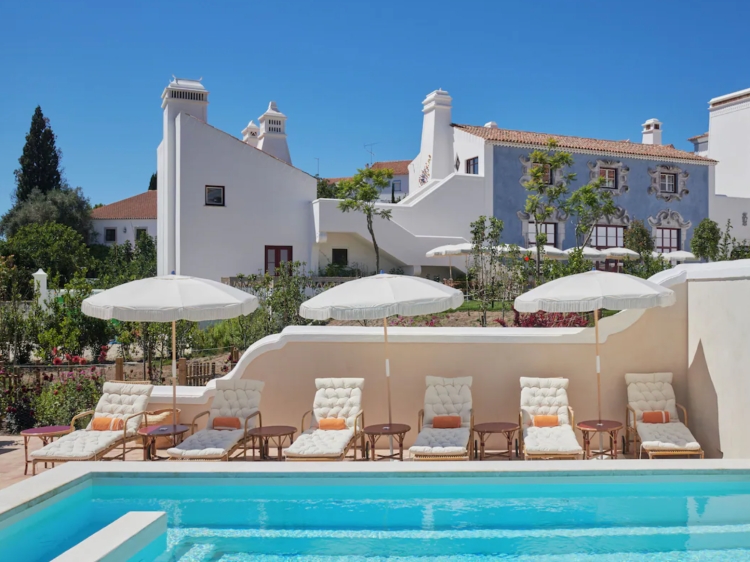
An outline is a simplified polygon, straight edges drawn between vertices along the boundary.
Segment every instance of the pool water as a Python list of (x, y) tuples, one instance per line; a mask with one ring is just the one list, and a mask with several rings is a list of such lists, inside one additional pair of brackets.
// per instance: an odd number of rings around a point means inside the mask
[(230, 477), (100, 477), (65, 498), (43, 504), (37, 512), (5, 528), (0, 525), (0, 560), (48, 561), (129, 511), (158, 510), (168, 513), (167, 551), (142, 553), (137, 559), (153, 562), (322, 561), (433, 560), (470, 561), (505, 560), (536, 562), (601, 561), (605, 562), (720, 561), (750, 560), (750, 473), (736, 475), (530, 476), (445, 474), (439, 477), (412, 474), (241, 476)]

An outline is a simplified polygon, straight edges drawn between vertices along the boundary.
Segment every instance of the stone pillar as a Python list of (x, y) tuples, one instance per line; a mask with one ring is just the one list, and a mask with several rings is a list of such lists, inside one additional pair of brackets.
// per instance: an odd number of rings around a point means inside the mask
[(47, 283), (48, 275), (40, 268), (37, 272), (32, 275), (34, 279), (35, 289), (39, 292), (38, 303), (46, 311), (49, 294)]

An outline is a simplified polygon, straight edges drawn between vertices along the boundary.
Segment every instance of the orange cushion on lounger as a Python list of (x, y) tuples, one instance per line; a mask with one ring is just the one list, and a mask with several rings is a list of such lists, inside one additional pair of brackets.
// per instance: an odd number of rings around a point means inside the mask
[(345, 419), (339, 418), (325, 418), (319, 420), (319, 429), (324, 430), (342, 430), (347, 429), (346, 423)]
[(461, 417), (457, 415), (442, 415), (433, 417), (433, 428), (442, 429), (461, 428)]
[(558, 415), (534, 415), (533, 418), (533, 425), (536, 427), (552, 427), (560, 425)]
[(241, 429), (241, 423), (239, 417), (216, 417), (213, 421), (213, 429), (218, 430), (232, 430)]
[(93, 418), (91, 428), (95, 431), (119, 431), (124, 429), (124, 420), (120, 418), (108, 417), (102, 416)]
[(655, 424), (668, 423), (670, 422), (670, 415), (668, 411), (648, 411), (643, 413), (643, 423), (651, 423)]

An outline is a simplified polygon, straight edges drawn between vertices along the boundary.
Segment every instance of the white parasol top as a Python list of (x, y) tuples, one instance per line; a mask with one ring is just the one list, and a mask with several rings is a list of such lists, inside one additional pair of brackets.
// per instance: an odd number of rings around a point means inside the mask
[(423, 278), (403, 275), (380, 274), (347, 282), (327, 290), (301, 304), (299, 313), (302, 317), (314, 320), (325, 320), (330, 318), (338, 320), (372, 320), (386, 318), (393, 315), (410, 316), (435, 313), (460, 307), (464, 299), (461, 291)]
[(626, 274), (598, 271), (591, 271), (557, 279), (544, 284), (516, 298), (514, 308), (520, 312), (530, 313), (540, 311), (563, 313), (578, 313), (604, 309), (614, 310), (641, 309), (671, 306), (675, 301), (675, 295), (673, 291), (647, 280)]
[(636, 252), (627, 248), (621, 247), (614, 247), (603, 250), (604, 254), (605, 254), (607, 259), (613, 259), (617, 260), (628, 259), (637, 259), (641, 256)]
[(463, 243), (461, 244), (440, 246), (431, 250), (426, 253), (426, 257), (438, 257), (460, 255), (467, 255), (472, 253), (472, 243)]
[[(595, 260), (603, 260), (607, 257), (605, 253), (595, 248), (588, 246), (584, 246), (582, 249), (584, 259)], [(569, 257), (577, 248), (570, 248), (564, 251)]]
[[(553, 246), (549, 245), (543, 245), (543, 257), (550, 259), (565, 259), (569, 256), (565, 252)], [(536, 246), (531, 246), (524, 251), (530, 253), (534, 257), (536, 257), (537, 250)]]
[(682, 250), (674, 251), (667, 253), (662, 254), (664, 258), (670, 261), (697, 261), (697, 257), (693, 253)]
[(89, 297), (83, 301), (81, 308), (84, 314), (101, 319), (115, 319), (123, 321), (170, 322), (181, 320), (197, 321), (226, 319), (249, 314), (258, 307), (258, 298), (241, 290), (216, 281), (180, 275), (168, 275), (138, 280), (123, 284)]

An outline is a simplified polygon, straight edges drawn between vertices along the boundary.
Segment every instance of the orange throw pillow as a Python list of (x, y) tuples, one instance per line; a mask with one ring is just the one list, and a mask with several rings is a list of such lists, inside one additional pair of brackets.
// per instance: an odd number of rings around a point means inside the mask
[(442, 429), (461, 428), (461, 417), (457, 415), (442, 415), (433, 417), (433, 428)]
[(560, 425), (559, 419), (559, 415), (534, 415), (533, 418), (533, 425), (536, 427), (552, 427)]
[(670, 415), (668, 411), (648, 411), (643, 413), (643, 423), (657, 424), (666, 423), (670, 423)]
[(319, 429), (324, 430), (343, 430), (347, 429), (346, 420), (341, 418), (325, 418), (319, 420)]
[(216, 417), (213, 421), (213, 429), (218, 430), (232, 430), (241, 429), (241, 423), (239, 417)]
[(91, 428), (95, 431), (120, 431), (124, 429), (124, 420), (120, 418), (102, 416), (93, 418)]

